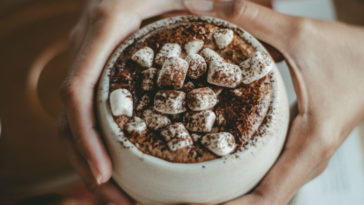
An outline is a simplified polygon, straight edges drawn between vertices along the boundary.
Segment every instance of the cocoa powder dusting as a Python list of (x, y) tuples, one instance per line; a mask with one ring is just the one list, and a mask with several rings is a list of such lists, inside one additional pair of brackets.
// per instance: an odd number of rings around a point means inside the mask
[[(226, 47), (222, 49), (217, 49), (213, 39), (213, 32), (220, 28), (214, 25), (203, 22), (192, 22), (188, 24), (184, 23), (153, 31), (140, 39), (124, 50), (111, 71), (110, 78), (110, 92), (119, 88), (125, 88), (129, 90), (133, 96), (133, 104), (134, 108), (133, 115), (143, 118), (143, 110), (152, 108), (154, 95), (160, 89), (155, 83), (155, 89), (148, 91), (141, 89), (142, 80), (142, 76), (141, 72), (147, 69), (140, 66), (129, 58), (139, 49), (147, 46), (154, 50), (155, 55), (165, 43), (178, 43), (182, 48), (181, 58), (185, 58), (186, 54), (183, 47), (187, 42), (198, 39), (204, 41), (204, 48), (208, 47), (213, 49), (223, 57), (226, 62), (232, 63), (238, 65), (248, 57), (255, 49), (247, 42), (235, 34), (232, 42)], [(186, 77), (183, 88), (178, 89), (187, 93), (194, 88), (209, 87), (215, 91), (218, 101), (216, 105), (212, 110), (216, 115), (216, 120), (214, 125), (214, 129), (220, 132), (224, 131), (229, 132), (233, 135), (238, 146), (238, 150), (247, 143), (249, 139), (252, 139), (267, 115), (272, 98), (272, 86), (271, 77), (268, 75), (248, 85), (241, 84), (236, 88), (223, 88), (206, 83), (206, 72), (203, 76), (197, 79), (193, 79)], [(154, 130), (148, 129), (144, 135), (130, 135), (125, 132), (125, 134), (132, 143), (142, 152), (171, 162), (186, 163), (194, 163), (212, 160), (218, 157), (203, 146), (198, 139), (192, 145), (173, 151), (169, 150), (165, 140), (160, 134), (160, 130)], [(184, 114), (166, 115), (171, 120), (171, 124), (178, 122), (183, 122), (183, 118)], [(115, 121), (119, 126), (122, 131), (125, 125), (129, 120), (125, 117), (114, 117)], [(147, 106), (136, 109), (143, 96), (149, 96), (151, 101)], [(153, 62), (153, 68), (161, 69), (161, 66)], [(204, 135), (204, 133), (189, 132), (192, 134)], [(190, 111), (187, 106), (187, 111)]]

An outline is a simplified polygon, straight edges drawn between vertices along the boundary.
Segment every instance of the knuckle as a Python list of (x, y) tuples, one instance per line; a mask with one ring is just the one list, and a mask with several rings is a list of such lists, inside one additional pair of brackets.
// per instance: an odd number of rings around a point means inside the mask
[(64, 137), (70, 137), (71, 135), (71, 133), (69, 125), (65, 116), (61, 115), (59, 118), (57, 125), (57, 131), (59, 136)]
[(318, 142), (316, 142), (319, 147), (316, 149), (320, 149), (319, 154), (321, 159), (323, 159), (327, 160), (331, 158), (335, 152), (339, 145), (338, 140), (339, 138), (336, 133), (331, 130), (333, 130), (331, 126), (323, 124), (319, 127), (315, 133), (317, 141)]
[(306, 18), (300, 17), (296, 17), (292, 18), (292, 23), (290, 39), (290, 45), (297, 45), (307, 41), (307, 38), (309, 38), (310, 32), (314, 31), (315, 23), (314, 25), (314, 20)]
[(71, 79), (66, 79), (62, 84), (59, 90), (59, 95), (60, 93), (61, 101), (65, 104), (63, 105), (67, 105), (70, 101), (74, 101), (75, 98), (77, 93), (77, 87), (78, 87), (75, 82), (70, 80)]

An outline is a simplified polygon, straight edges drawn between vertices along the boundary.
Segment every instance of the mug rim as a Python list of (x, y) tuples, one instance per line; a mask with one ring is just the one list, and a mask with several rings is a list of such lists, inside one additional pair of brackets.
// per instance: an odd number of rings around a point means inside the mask
[[(216, 158), (212, 160), (200, 162), (188, 163), (172, 162), (140, 151), (132, 142), (131, 143), (115, 122), (109, 105), (109, 93), (110, 71), (123, 51), (130, 46), (153, 31), (166, 26), (171, 26), (183, 23), (200, 22), (204, 22), (212, 24), (216, 26), (232, 29), (235, 33), (241, 37), (258, 51), (265, 52), (270, 59), (274, 62), (274, 61), (263, 45), (254, 37), (244, 29), (230, 22), (219, 18), (207, 16), (200, 16), (188, 15), (186, 16), (177, 16), (165, 18), (144, 26), (120, 43), (112, 53), (104, 67), (99, 82), (97, 93), (97, 106), (99, 117), (104, 117), (107, 123), (107, 126), (101, 122), (101, 129), (108, 129), (115, 139), (115, 142), (120, 143), (120, 149), (127, 149), (127, 151), (139, 158), (148, 163), (158, 164), (162, 166), (185, 167), (192, 167), (191, 168), (211, 165), (218, 163), (225, 163), (233, 159), (237, 158), (236, 155), (241, 155), (253, 148), (259, 148), (259, 143), (252, 145), (245, 149), (239, 150), (233, 153), (223, 157)], [(278, 89), (277, 76), (279, 73), (275, 63), (271, 72), (272, 80), (271, 79), (273, 95), (269, 108), (274, 110), (277, 105)], [(264, 136), (260, 138), (267, 138), (263, 143), (268, 143), (273, 138), (268, 136)], [(267, 124), (269, 128), (269, 123), (262, 123), (258, 128), (258, 129)], [(102, 133), (103, 137), (109, 138), (106, 135), (104, 131)], [(252, 138), (248, 140), (251, 142)]]

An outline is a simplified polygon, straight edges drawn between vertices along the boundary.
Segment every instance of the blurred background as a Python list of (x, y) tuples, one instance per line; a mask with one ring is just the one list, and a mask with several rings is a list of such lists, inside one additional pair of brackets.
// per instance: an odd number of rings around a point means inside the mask
[[(66, 74), (69, 60), (67, 41), (68, 34), (76, 22), (82, 10), (84, 0), (0, 0), (0, 60), (1, 64), (0, 77), (0, 204), (51, 204), (65, 196), (92, 200), (93, 196), (87, 192), (69, 164), (57, 134), (56, 124), (61, 105), (58, 96), (58, 89)], [(280, 11), (297, 15), (302, 15), (331, 20), (337, 19), (351, 24), (364, 25), (364, 0), (277, 0), (270, 3), (269, 0), (257, 0)], [(357, 134), (364, 138), (364, 126), (358, 128)], [(292, 93), (291, 102), (294, 102), (294, 93), (290, 87)], [(44, 196), (41, 198), (31, 198), (36, 196)], [(360, 143), (364, 147), (362, 139)]]

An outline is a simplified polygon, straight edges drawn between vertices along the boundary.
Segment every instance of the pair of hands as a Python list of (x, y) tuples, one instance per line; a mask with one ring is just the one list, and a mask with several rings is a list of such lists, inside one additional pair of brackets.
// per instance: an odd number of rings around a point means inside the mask
[(330, 158), (355, 126), (364, 116), (364, 82), (360, 76), (364, 76), (364, 40), (364, 29), (337, 23), (313, 20), (285, 15), (244, 0), (221, 1), (217, 0), (93, 0), (88, 3), (86, 9), (71, 35), (74, 57), (69, 75), (62, 88), (62, 97), (64, 104), (63, 138), (72, 163), (85, 182), (98, 196), (106, 201), (121, 204), (134, 204), (133, 200), (111, 183), (112, 165), (97, 128), (94, 110), (95, 87), (102, 70), (109, 56), (119, 43), (138, 29), (143, 19), (173, 11), (185, 11), (200, 15), (210, 15), (224, 18), (242, 27), (259, 39), (272, 46), (282, 53), (289, 65), (298, 99), (298, 113), (292, 122), (288, 138), (280, 158), (253, 192), (225, 204), (286, 204), (301, 186), (321, 173), (326, 167)]

